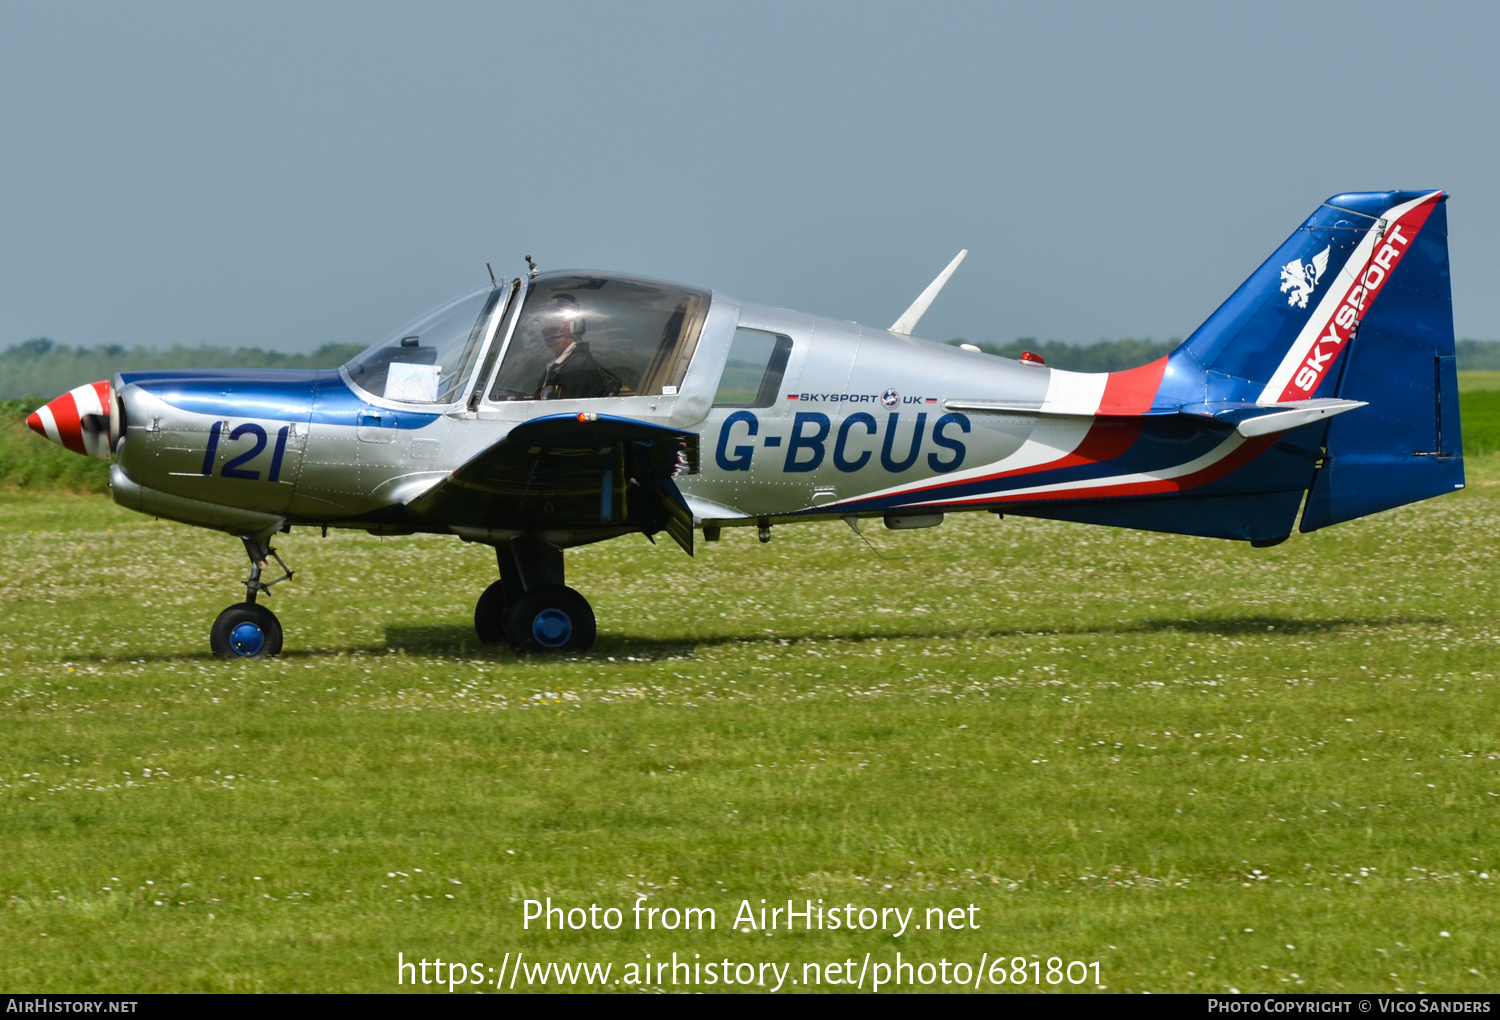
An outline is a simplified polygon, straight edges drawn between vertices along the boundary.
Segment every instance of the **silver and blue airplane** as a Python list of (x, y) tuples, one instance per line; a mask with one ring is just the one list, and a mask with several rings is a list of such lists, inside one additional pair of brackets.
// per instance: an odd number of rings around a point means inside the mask
[(479, 596), (474, 619), (479, 640), (542, 653), (587, 650), (597, 629), (590, 603), (565, 583), (563, 549), (636, 533), (667, 535), (691, 555), (696, 537), (716, 542), (725, 527), (754, 527), (765, 542), (776, 525), (804, 521), (881, 519), (889, 529), (925, 528), (961, 510), (1022, 515), (1275, 545), (1289, 537), (1463, 487), (1444, 191), (1342, 193), (1327, 200), (1173, 354), (1130, 371), (1081, 374), (912, 337), (918, 321), (963, 257), (962, 252), (890, 328), (877, 328), (740, 301), (721, 293), (610, 272), (536, 272), (469, 291), (418, 318), (334, 371), (132, 371), (72, 390), (30, 416), (31, 428), (79, 453), (110, 460), (113, 500), (135, 511), (239, 537), (251, 562), (245, 599), (224, 609), (209, 631), (212, 652), (226, 658), (278, 655), (283, 628), (260, 599), (292, 574), (270, 543), (293, 528), (354, 528), (380, 535), (443, 534), (495, 548), (499, 578)]

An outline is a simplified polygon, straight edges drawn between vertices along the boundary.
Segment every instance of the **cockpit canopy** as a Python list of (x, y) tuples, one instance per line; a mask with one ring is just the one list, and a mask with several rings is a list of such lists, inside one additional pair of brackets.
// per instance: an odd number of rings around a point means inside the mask
[(491, 401), (559, 399), (675, 393), (682, 382), (700, 334), (710, 297), (707, 292), (616, 273), (548, 273), (529, 281), (524, 307), (488, 396)]
[[(621, 274), (564, 272), (545, 274), (528, 281), (520, 313), (489, 392), (489, 401), (503, 401), (670, 394), (680, 387), (697, 343), (711, 297), (707, 292)], [(505, 331), (492, 328), (498, 305), (509, 287), (481, 287), (437, 307), (360, 354), (344, 366), (353, 383), (376, 398), (409, 403), (452, 404), (461, 400), (488, 333), (495, 332), (494, 345), (506, 343)], [(485, 359), (486, 375), (498, 352), (492, 351)]]

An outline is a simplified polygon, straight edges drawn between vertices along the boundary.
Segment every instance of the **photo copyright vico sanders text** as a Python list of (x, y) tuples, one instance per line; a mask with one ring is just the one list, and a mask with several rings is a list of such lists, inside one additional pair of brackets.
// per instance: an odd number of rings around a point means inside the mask
[(1408, 1013), (1490, 1013), (1490, 1003), (1487, 999), (1437, 998), (1417, 994), (1401, 998), (1377, 996), (1362, 996), (1354, 998), (1280, 998), (1276, 996), (1261, 998), (1232, 998), (1210, 997), (1207, 1004), (1208, 1013), (1355, 1013)]
[[(793, 962), (701, 953), (685, 947), (668, 952), (633, 952), (611, 959), (538, 959), (528, 951), (497, 951), (496, 959), (460, 962), (397, 952), (397, 985), (440, 985), (450, 991), (558, 987), (679, 987), (758, 986), (774, 992), (790, 986), (837, 986), (844, 989), (878, 991), (889, 988), (937, 985), (978, 989), (1002, 986), (1081, 986), (1104, 988), (1099, 962), (1021, 952), (1022, 947), (982, 951), (977, 959), (932, 959), (875, 951), (841, 959), (818, 959), (813, 951), (805, 961)], [(778, 902), (742, 900), (728, 908), (653, 906), (643, 897), (630, 906), (565, 906), (546, 898), (521, 902), (521, 930), (555, 932), (631, 930), (689, 937), (720, 930), (747, 933), (859, 932), (901, 940), (915, 931), (979, 931), (981, 908), (973, 904), (958, 907), (868, 906), (854, 903), (830, 904), (822, 899)]]

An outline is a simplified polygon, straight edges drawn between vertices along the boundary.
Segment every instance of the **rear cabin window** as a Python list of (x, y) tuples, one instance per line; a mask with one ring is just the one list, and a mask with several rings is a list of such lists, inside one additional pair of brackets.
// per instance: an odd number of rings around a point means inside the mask
[(715, 406), (744, 408), (774, 406), (781, 386), (792, 347), (792, 339), (785, 335), (739, 327), (735, 334), (714, 401)]
[(544, 274), (529, 282), (525, 303), (489, 395), (491, 401), (574, 399), (677, 393), (695, 349), (711, 295), (671, 284), (613, 274)]

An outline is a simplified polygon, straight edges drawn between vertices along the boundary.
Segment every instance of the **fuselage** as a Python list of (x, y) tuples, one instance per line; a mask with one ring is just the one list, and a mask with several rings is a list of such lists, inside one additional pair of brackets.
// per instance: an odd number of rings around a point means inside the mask
[[(493, 541), (504, 533), (402, 509), (525, 422), (542, 415), (604, 414), (697, 433), (700, 469), (675, 480), (698, 524), (714, 527), (821, 517), (880, 515), (918, 527), (954, 510), (999, 509), (1068, 517), (1061, 503), (1171, 492), (1209, 483), (1266, 448), (1210, 421), (1146, 417), (1166, 371), (1165, 360), (1130, 372), (1095, 374), (1064, 372), (851, 323), (711, 295), (704, 303), (679, 382), (645, 392), (542, 400), (516, 390), (499, 393), (524, 300), (517, 280), (509, 300), (493, 300), (474, 330), (469, 378), (451, 383), (446, 403), (386, 399), (356, 384), (349, 367), (327, 371), (124, 373), (113, 382), (119, 441), (113, 475), (115, 500), (136, 510), (238, 534), (262, 534), (293, 525), (361, 528), (389, 533), (446, 532)], [(547, 529), (548, 541), (565, 546), (635, 530), (629, 527)], [(1312, 460), (1293, 456), (1286, 491), (1305, 489)]]
[[(253, 514), (295, 525), (369, 526), (383, 509), (403, 504), (506, 436), (513, 427), (540, 414), (602, 413), (700, 432), (701, 471), (677, 481), (699, 518), (727, 522), (802, 514), (1005, 458), (1021, 448), (1036, 428), (1036, 417), (948, 411), (946, 398), (1000, 396), (1042, 407), (1049, 388), (1050, 370), (865, 327), (714, 296), (680, 393), (537, 401), (473, 402), (471, 386), (445, 407), (386, 401), (353, 385), (346, 370), (299, 371), (126, 373), (114, 380), (123, 426), (117, 456), (115, 497), (129, 506), (228, 530), (243, 530)], [(767, 406), (713, 406), (737, 328), (788, 338), (792, 350)], [(447, 530), (440, 520), (404, 530)]]

